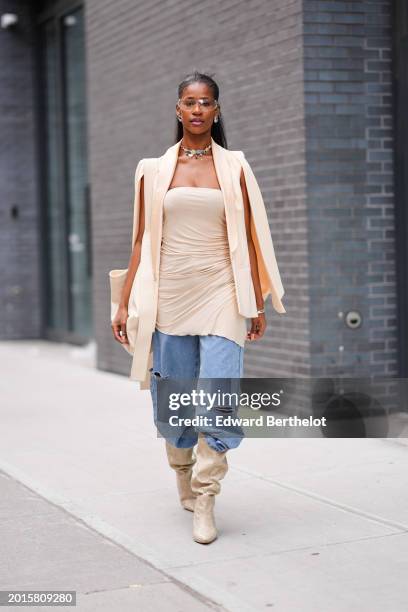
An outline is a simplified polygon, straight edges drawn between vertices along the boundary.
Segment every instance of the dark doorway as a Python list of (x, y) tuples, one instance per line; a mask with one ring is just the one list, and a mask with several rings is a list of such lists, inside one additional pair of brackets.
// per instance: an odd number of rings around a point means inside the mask
[(90, 210), (87, 157), (87, 131), (84, 9), (81, 3), (66, 1), (43, 3), (43, 7), (36, 17), (37, 24), (39, 91), (39, 134), (41, 146), (40, 155), (41, 168), (42, 240), (44, 252), (44, 334), (46, 338), (82, 344), (88, 341), (92, 334)]
[(395, 160), (396, 225), (397, 270), (398, 288), (398, 317), (399, 375), (402, 379), (408, 377), (408, 116), (407, 112), (408, 104), (408, 5), (406, 0), (395, 0), (394, 5), (393, 58), (394, 112)]

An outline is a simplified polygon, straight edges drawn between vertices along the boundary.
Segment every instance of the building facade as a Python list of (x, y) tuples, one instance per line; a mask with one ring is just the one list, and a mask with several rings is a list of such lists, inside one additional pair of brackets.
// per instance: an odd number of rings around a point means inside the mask
[(83, 344), (95, 338), (99, 369), (129, 374), (129, 355), (111, 338), (108, 270), (127, 266), (130, 255), (134, 170), (140, 158), (161, 155), (175, 140), (177, 84), (193, 69), (211, 73), (219, 84), (229, 148), (243, 150), (257, 176), (265, 201), (285, 293), (283, 300), (287, 313), (279, 316), (267, 303), (268, 330), (262, 341), (247, 345), (244, 376), (408, 376), (407, 339), (408, 278), (407, 217), (407, 122), (403, 111), (408, 98), (408, 15), (404, 1), (378, 0), (265, 0), (188, 3), (155, 1), (65, 0), (35, 2), (0, 0), (0, 15), (17, 15), (17, 23), (8, 26), (5, 18), (0, 34), (0, 53), (4, 63), (0, 92), (2, 141), (0, 246), (5, 280), (0, 290), (2, 339), (38, 338)]

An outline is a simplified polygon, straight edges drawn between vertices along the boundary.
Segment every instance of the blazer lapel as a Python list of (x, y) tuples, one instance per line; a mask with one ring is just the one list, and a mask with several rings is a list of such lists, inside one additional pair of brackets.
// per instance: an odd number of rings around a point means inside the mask
[(151, 219), (151, 237), (152, 259), (153, 271), (154, 279), (157, 280), (157, 265), (159, 257), (159, 251), (161, 244), (162, 229), (163, 209), (163, 201), (170, 185), (176, 168), (181, 139), (176, 144), (170, 147), (160, 159), (153, 191)]
[(237, 223), (235, 205), (235, 199), (232, 182), (232, 169), (229, 162), (228, 151), (211, 139), (214, 164), (221, 190), (223, 194), (227, 228), (229, 247), (231, 254), (236, 250), (238, 244), (237, 235)]

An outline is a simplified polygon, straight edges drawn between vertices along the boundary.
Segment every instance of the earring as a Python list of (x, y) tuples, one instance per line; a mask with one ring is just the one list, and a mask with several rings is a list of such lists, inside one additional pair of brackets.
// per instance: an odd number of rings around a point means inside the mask
[(217, 115), (214, 119), (214, 122), (217, 123), (218, 121), (218, 117)]
[(181, 122), (182, 120), (181, 116), (177, 115), (178, 120)]

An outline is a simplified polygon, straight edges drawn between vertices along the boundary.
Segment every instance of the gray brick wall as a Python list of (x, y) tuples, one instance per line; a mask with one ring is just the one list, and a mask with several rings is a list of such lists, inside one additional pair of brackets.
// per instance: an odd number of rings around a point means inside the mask
[(122, 0), (120, 7), (109, 0), (86, 0), (88, 80), (90, 175), (92, 194), (94, 285), (94, 316), (99, 368), (129, 374), (130, 359), (111, 337), (107, 274), (110, 268), (126, 267), (130, 253), (134, 170), (139, 158), (161, 155), (174, 142), (175, 110), (178, 82), (193, 69), (214, 73), (221, 90), (222, 111), (225, 119), (229, 148), (243, 150), (252, 165), (265, 199), (279, 266), (286, 291), (284, 302), (288, 313), (282, 316), (273, 311), (268, 299), (267, 316), (269, 323), (266, 337), (246, 349), (245, 376), (262, 376), (307, 374), (309, 370), (309, 309), (304, 151), (302, 38), (302, 1), (258, 0), (248, 4), (231, 0), (187, 4), (183, 2), (162, 3), (140, 2), (137, 11), (132, 0)]
[[(391, 92), (391, 0), (356, 0), (352, 2), (304, 0), (304, 56), (308, 229), (309, 238), (308, 255), (310, 286), (310, 300), (313, 304), (310, 320), (312, 374), (322, 376), (344, 374), (349, 376), (390, 375), (397, 373), (396, 336), (397, 332), (394, 236), (393, 152)], [(341, 315), (351, 309), (361, 311), (363, 325), (357, 331), (347, 328)]]
[(0, 254), (2, 281), (0, 287), (0, 323), (2, 339), (34, 338), (40, 336), (40, 314), (39, 239), (37, 197), (37, 185), (35, 161), (35, 140), (33, 102), (33, 45), (31, 19), (28, 13), (28, 4), (9, 0), (0, 0), (0, 13), (13, 12), (18, 13), (19, 23), (13, 30), (0, 30), (0, 54), (1, 60), (0, 93)]
[[(142, 2), (137, 11), (132, 0), (123, 0), (119, 6), (107, 0), (86, 0), (90, 175), (93, 213), (94, 311), (99, 368), (129, 374), (130, 358), (110, 337), (108, 271), (113, 267), (126, 267), (130, 253), (134, 170), (139, 158), (160, 155), (174, 142), (174, 111), (177, 81), (194, 68), (214, 73), (219, 83), (229, 147), (245, 151), (263, 192), (286, 295), (283, 300), (288, 312), (280, 317), (267, 302), (268, 331), (263, 341), (246, 345), (245, 376), (396, 374), (397, 370), (396, 338), (397, 332), (394, 221), (391, 61), (391, 0), (317, 1), (256, 0), (244, 8), (240, 1), (198, 4)], [(33, 102), (33, 40), (27, 3), (0, 0), (0, 12), (18, 11), (20, 21), (17, 32), (1, 31), (0, 44), (3, 69), (0, 91), (1, 153), (0, 247), (4, 281), (0, 290), (2, 338), (38, 337), (41, 332), (40, 317), (39, 230), (38, 219)], [(359, 330), (348, 330), (341, 315), (354, 308), (362, 312), (363, 324)], [(17, 205), (20, 214), (14, 220), (10, 211)]]

